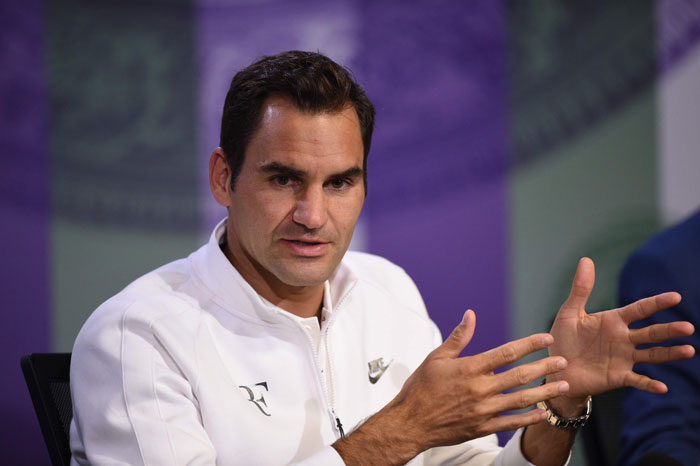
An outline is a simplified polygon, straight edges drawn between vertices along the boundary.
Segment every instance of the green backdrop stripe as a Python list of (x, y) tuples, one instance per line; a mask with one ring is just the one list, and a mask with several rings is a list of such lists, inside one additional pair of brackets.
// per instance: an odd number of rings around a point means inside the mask
[(102, 2), (58, 0), (47, 3), (48, 26), (47, 61), (51, 110), (51, 139), (52, 203), (55, 215), (63, 219), (91, 224), (132, 226), (149, 230), (198, 231), (198, 214), (194, 123), (196, 106), (193, 7), (187, 2)]
[(94, 308), (129, 282), (150, 269), (187, 254), (195, 245), (200, 222), (197, 201), (198, 186), (194, 128), (196, 101), (195, 82), (193, 6), (188, 2), (103, 2), (58, 0), (47, 3), (47, 38), (46, 63), (49, 80), (52, 219), (52, 259), (51, 268), (54, 318), (53, 333), (55, 350), (70, 350), (77, 331), (86, 317)]
[[(592, 311), (615, 307), (617, 300), (617, 277), (622, 264), (631, 251), (657, 228), (656, 120), (654, 3), (650, 1), (623, 0), (615, 2), (582, 3), (570, 2), (513, 2), (510, 14), (510, 115), (511, 169), (509, 185), (511, 315), (509, 320), (511, 337), (516, 338), (548, 329), (560, 305), (566, 297), (579, 258), (586, 255), (596, 262), (596, 286), (587, 308)], [(572, 464), (582, 464), (580, 447), (577, 443)]]
[[(591, 308), (614, 305), (617, 272), (627, 253), (654, 230), (657, 223), (655, 86), (653, 81), (656, 63), (654, 2), (626, 0), (596, 4), (550, 3), (545, 7), (524, 2), (514, 4), (510, 15), (510, 132), (512, 163), (510, 179), (511, 269), (514, 280), (511, 307), (514, 317), (511, 321), (513, 337), (547, 327), (567, 289), (579, 256), (589, 254), (598, 264), (597, 290)], [(536, 276), (528, 272), (535, 262), (540, 270)]]

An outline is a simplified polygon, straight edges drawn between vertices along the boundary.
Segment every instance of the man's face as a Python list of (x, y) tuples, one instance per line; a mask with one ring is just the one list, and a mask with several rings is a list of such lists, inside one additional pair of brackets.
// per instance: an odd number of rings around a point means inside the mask
[(347, 249), (364, 201), (363, 166), (363, 146), (359, 122), (355, 110), (349, 107), (338, 113), (305, 114), (299, 111), (285, 98), (269, 98), (264, 106), (261, 123), (248, 144), (242, 169), (236, 180), (229, 207), (228, 240), (232, 261), (250, 284), (262, 278), (269, 285), (313, 286), (324, 282), (336, 268)]

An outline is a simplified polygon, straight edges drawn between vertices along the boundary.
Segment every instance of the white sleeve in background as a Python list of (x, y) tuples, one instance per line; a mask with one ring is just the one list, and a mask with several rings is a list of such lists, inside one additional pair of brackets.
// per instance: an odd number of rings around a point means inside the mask
[[(498, 446), (496, 434), (494, 434), (478, 439), (469, 442), (469, 448), (465, 448), (465, 444), (434, 448), (426, 452), (426, 464), (445, 466), (461, 465), (476, 466), (533, 466), (523, 455), (520, 447), (521, 435), (525, 429), (521, 428), (516, 431), (511, 439), (502, 448)], [(568, 465), (570, 456), (564, 466)]]
[[(519, 428), (505, 446), (502, 453), (493, 464), (496, 466), (520, 466), (533, 465), (525, 459), (522, 453), (520, 446), (522, 433), (524, 432), (524, 428)], [(567, 466), (571, 458), (571, 451), (570, 451), (566, 461), (563, 466)]]
[(526, 460), (523, 454), (520, 446), (522, 433), (524, 432), (524, 428), (520, 428), (515, 433), (511, 439), (505, 445), (501, 453), (494, 462), (494, 466), (532, 466), (532, 463)]
[(300, 462), (291, 463), (289, 466), (346, 466), (342, 458), (337, 451), (331, 446), (327, 446), (318, 452)]

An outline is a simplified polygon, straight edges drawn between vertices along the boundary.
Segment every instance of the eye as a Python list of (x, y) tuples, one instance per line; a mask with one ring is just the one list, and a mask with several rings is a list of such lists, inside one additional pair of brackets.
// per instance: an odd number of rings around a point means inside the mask
[(279, 186), (285, 186), (289, 184), (291, 182), (290, 177), (283, 175), (277, 175), (270, 180), (275, 184)]
[(337, 179), (332, 179), (329, 184), (332, 188), (337, 190), (341, 190), (350, 186), (350, 181), (346, 179), (342, 178), (335, 178)]

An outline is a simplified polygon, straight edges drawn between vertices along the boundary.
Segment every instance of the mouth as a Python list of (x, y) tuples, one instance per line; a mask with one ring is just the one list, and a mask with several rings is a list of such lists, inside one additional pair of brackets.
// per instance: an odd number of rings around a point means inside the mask
[(314, 257), (322, 255), (330, 246), (329, 242), (298, 239), (282, 239), (281, 242), (295, 255), (306, 257)]
[(286, 240), (296, 244), (303, 246), (306, 246), (320, 244), (326, 244), (322, 242), (311, 241), (297, 240)]

